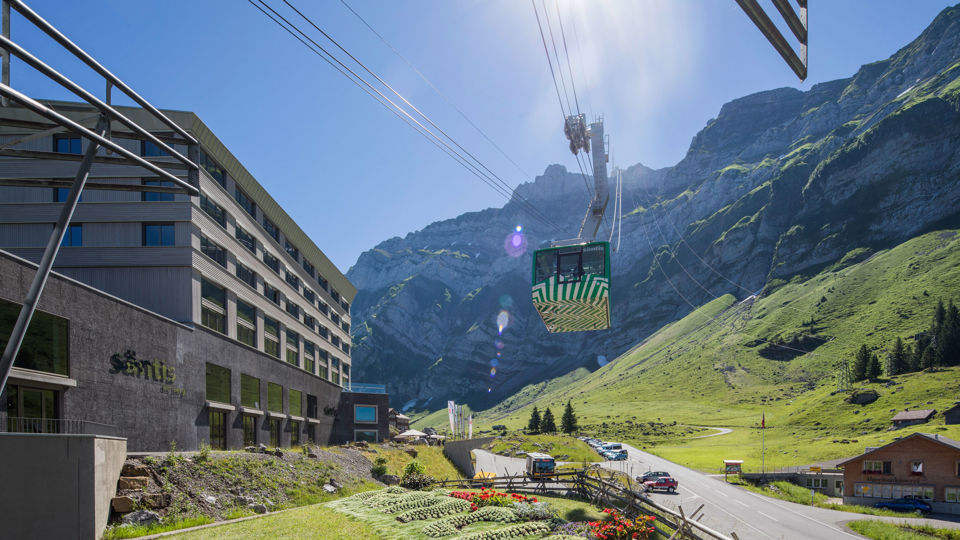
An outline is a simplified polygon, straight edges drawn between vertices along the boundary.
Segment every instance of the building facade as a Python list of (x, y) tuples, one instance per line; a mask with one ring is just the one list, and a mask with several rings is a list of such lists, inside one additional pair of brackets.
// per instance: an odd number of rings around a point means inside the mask
[(907, 496), (916, 496), (927, 500), (932, 506), (934, 512), (960, 514), (960, 442), (938, 435), (915, 433), (882, 447), (871, 449), (867, 452), (840, 464), (844, 471), (843, 496), (844, 504), (871, 505), (875, 503)]
[[(2, 402), (8, 418), (97, 422), (120, 427), (120, 435), (131, 437), (130, 450), (161, 450), (175, 438), (182, 448), (193, 448), (205, 439), (216, 447), (236, 447), (252, 441), (284, 446), (309, 440), (331, 441), (344, 387), (351, 387), (350, 305), (357, 290), (193, 112), (164, 111), (201, 143), (189, 147), (173, 132), (154, 131), (156, 136), (200, 165), (198, 198), (162, 190), (170, 186), (100, 149), (88, 180), (119, 189), (85, 189), (53, 268), (66, 279), (60, 293), (100, 299), (75, 309), (74, 299), (46, 291), (31, 330), (46, 328), (53, 342), (34, 335), (33, 352), (22, 352)], [(75, 173), (88, 142), (74, 134), (44, 130), (34, 115), (16, 107), (0, 108), (0, 112), (0, 178), (70, 179)], [(39, 259), (68, 190), (64, 188), (2, 185), (0, 189), (0, 244), (5, 266), (13, 268)], [(153, 145), (116, 126), (110, 135), (116, 143), (180, 175), (184, 167)], [(5, 339), (29, 282), (0, 282), (0, 339)], [(84, 104), (54, 102), (55, 109), (81, 123), (96, 113)], [(122, 108), (123, 113), (149, 129), (158, 123), (139, 109)], [(166, 417), (155, 431), (139, 416)], [(123, 185), (156, 186), (160, 191), (123, 191)], [(109, 365), (105, 376), (98, 371), (105, 354)], [(120, 417), (104, 410), (125, 410)], [(376, 407), (385, 396), (370, 399)]]

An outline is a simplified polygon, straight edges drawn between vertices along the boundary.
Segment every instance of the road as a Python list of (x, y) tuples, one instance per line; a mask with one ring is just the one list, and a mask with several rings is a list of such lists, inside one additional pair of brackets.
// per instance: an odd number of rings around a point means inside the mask
[[(616, 462), (602, 462), (602, 467), (623, 472), (633, 477), (652, 470), (668, 471), (679, 481), (679, 487), (675, 494), (651, 493), (651, 498), (662, 505), (677, 510), (680, 506), (688, 516), (703, 503), (701, 522), (714, 530), (726, 534), (734, 531), (741, 540), (848, 539), (862, 537), (845, 528), (843, 524), (851, 520), (873, 519), (931, 525), (935, 527), (960, 528), (960, 523), (932, 519), (883, 517), (843, 512), (796, 504), (763, 496), (726, 483), (722, 478), (714, 478), (624, 444), (629, 460)], [(498, 456), (482, 450), (474, 450), (478, 470), (496, 471), (499, 476), (504, 470), (512, 474), (523, 471), (524, 459)]]

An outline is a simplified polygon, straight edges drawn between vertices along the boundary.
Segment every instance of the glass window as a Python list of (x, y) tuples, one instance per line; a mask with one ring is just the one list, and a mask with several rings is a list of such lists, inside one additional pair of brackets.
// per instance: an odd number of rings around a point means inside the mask
[[(143, 191), (141, 194), (141, 200), (149, 202), (168, 201), (174, 201), (174, 193), (160, 192), (155, 192)], [(151, 180), (142, 180), (142, 185), (147, 186), (170, 187), (174, 187), (173, 183), (169, 181)]]
[(298, 277), (292, 272), (288, 269), (285, 269), (285, 279), (288, 284), (292, 287), (299, 292), (299, 287), (300, 281)]
[(312, 418), (318, 418), (317, 397), (312, 395), (307, 394), (307, 417)]
[(315, 373), (315, 345), (308, 341), (304, 340), (303, 346), (304, 352), (304, 369), (311, 373)]
[(202, 151), (200, 151), (197, 162), (201, 169), (208, 173), (210, 177), (219, 183), (222, 187), (226, 188), (226, 177), (224, 169), (220, 166)]
[(239, 187), (235, 187), (234, 193), (234, 197), (238, 204), (252, 217), (256, 218), (256, 205)]
[(206, 363), (206, 399), (209, 400), (227, 404), (231, 403), (231, 386), (230, 382), (231, 370), (211, 363)]
[(264, 215), (261, 221), (261, 224), (265, 231), (279, 243), (280, 239), (280, 235), (279, 230), (274, 223), (270, 220)]
[(303, 416), (302, 411), (302, 393), (297, 390), (289, 389), (289, 414), (295, 416)]
[(243, 426), (244, 446), (253, 446), (257, 444), (256, 422), (256, 417), (251, 415), (243, 415)]
[(293, 332), (288, 329), (286, 333), (286, 340), (287, 344), (286, 353), (286, 361), (291, 364), (299, 366), (300, 365), (299, 358), (299, 336), (297, 333)]
[(63, 239), (61, 242), (61, 247), (78, 247), (82, 246), (82, 224), (71, 224), (67, 226)]
[(341, 301), (341, 305), (344, 310), (348, 312), (349, 312), (350, 308), (350, 303), (345, 300), (342, 299)]
[(280, 443), (280, 436), (282, 429), (282, 420), (274, 418), (270, 422), (270, 439), (271, 445), (277, 447)]
[(357, 423), (377, 423), (377, 407), (374, 405), (354, 405), (355, 413), (355, 417), (354, 421)]
[(235, 230), (235, 237), (239, 243), (248, 249), (252, 253), (256, 254), (256, 241), (252, 234), (247, 233), (247, 232), (238, 226), (237, 226)]
[(200, 193), (200, 206), (203, 211), (222, 227), (226, 228), (226, 213), (224, 209), (210, 199), (204, 194), (204, 193)]
[(314, 277), (315, 273), (315, 268), (305, 257), (302, 261), (302, 265), (303, 269), (307, 272), (309, 276)]
[(283, 413), (283, 387), (277, 383), (268, 382), (268, 410), (272, 412)]
[(285, 241), (285, 249), (290, 256), (293, 260), (298, 261), (299, 259), (299, 250), (288, 241)]
[(235, 273), (237, 277), (246, 283), (255, 290), (257, 289), (257, 274), (249, 268), (241, 263), (237, 262), (235, 270)]
[(340, 325), (340, 316), (336, 313), (331, 313), (330, 318), (332, 322), (336, 325)]
[[(70, 188), (53, 188), (53, 202), (66, 202), (70, 192)], [(81, 192), (78, 202), (82, 202), (85, 194)]]
[(240, 300), (237, 300), (237, 340), (252, 347), (256, 347), (256, 311), (255, 307)]
[(264, 349), (266, 353), (278, 358), (280, 357), (279, 344), (279, 326), (277, 321), (268, 317), (264, 317)]
[(322, 314), (327, 315), (329, 314), (329, 310), (327, 304), (322, 301), (318, 300), (318, 301), (317, 305), (318, 309)]
[(264, 250), (262, 259), (264, 263), (276, 273), (279, 275), (280, 271), (279, 259), (275, 257)]
[(581, 254), (579, 250), (571, 253), (566, 253), (562, 252), (559, 254), (558, 267), (558, 281), (561, 283), (577, 282), (581, 280), (582, 276)]
[(347, 342), (342, 342), (341, 345), (341, 349), (344, 353), (349, 354), (350, 350), (350, 346)]
[(338, 292), (334, 289), (332, 287), (328, 290), (335, 303), (339, 303), (340, 301), (340, 296)]
[(203, 299), (224, 310), (225, 306), (226, 292), (224, 288), (213, 283), (204, 278), (201, 278), (201, 295)]
[(536, 252), (536, 263), (535, 282), (538, 283), (545, 281), (551, 277), (556, 273), (556, 250)]
[(339, 359), (335, 357), (331, 357), (331, 368), (335, 371), (339, 371), (340, 363)]
[(321, 289), (326, 290), (327, 290), (328, 286), (328, 282), (322, 276), (318, 274), (317, 277), (317, 281), (320, 286)]
[[(69, 373), (68, 320), (37, 310), (34, 314), (25, 336), (23, 343), (14, 363), (15, 367), (67, 376)], [(4, 350), (20, 311), (21, 305), (0, 299), (0, 350)]]
[(140, 155), (144, 157), (160, 157), (169, 156), (169, 154), (159, 146), (148, 140), (142, 140), (141, 143)]
[(594, 274), (603, 275), (605, 271), (605, 251), (603, 245), (592, 245), (584, 247), (582, 258), (583, 270), (583, 274)]
[(923, 475), (923, 461), (912, 461), (911, 464), (911, 475)]
[(331, 342), (335, 347), (339, 347), (341, 341), (339, 337), (335, 335), (331, 335), (330, 340)]
[(264, 282), (264, 296), (268, 299), (274, 303), (278, 305), (280, 304), (280, 294), (278, 290), (266, 282)]
[(290, 421), (291, 433), (291, 438), (290, 442), (291, 446), (295, 446), (299, 445), (300, 441), (300, 422), (296, 421)]
[(63, 153), (78, 154), (82, 154), (81, 145), (81, 137), (78, 135), (59, 135), (54, 137), (54, 152)]
[(315, 318), (312, 316), (305, 313), (304, 316), (303, 321), (305, 326), (312, 330), (315, 328), (316, 322)]
[(143, 226), (142, 240), (143, 246), (171, 246), (175, 245), (175, 227), (173, 223), (144, 223)]
[(316, 299), (315, 293), (311, 290), (305, 287), (304, 288), (302, 293), (304, 297), (310, 304), (314, 304), (315, 302), (315, 297)]
[(286, 311), (292, 316), (299, 319), (300, 309), (298, 305), (288, 300), (285, 307)]
[(378, 442), (378, 432), (375, 430), (355, 430), (355, 441), (363, 441), (367, 442), (374, 443)]
[(201, 324), (220, 333), (226, 333), (225, 321), (226, 289), (215, 284), (201, 277)]
[(222, 411), (209, 410), (209, 428), (210, 446), (215, 449), (226, 450), (226, 414)]
[(341, 323), (341, 327), (348, 335), (350, 331), (350, 324), (345, 321), (342, 321)]
[(328, 328), (321, 324), (317, 326), (317, 331), (320, 336), (326, 339), (330, 338), (329, 337), (329, 333)]
[(944, 493), (946, 502), (956, 503), (960, 502), (960, 487), (945, 487)]
[(246, 374), (241, 374), (241, 405), (244, 407), (259, 409), (260, 407), (260, 379)]
[(226, 250), (221, 246), (212, 241), (206, 236), (201, 234), (200, 236), (201, 252), (225, 268), (227, 267), (226, 258)]

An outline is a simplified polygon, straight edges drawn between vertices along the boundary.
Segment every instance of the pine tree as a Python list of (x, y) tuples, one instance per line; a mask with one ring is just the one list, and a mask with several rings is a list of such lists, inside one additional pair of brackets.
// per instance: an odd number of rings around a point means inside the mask
[(540, 424), (540, 433), (553, 433), (557, 431), (554, 417), (552, 413), (548, 407), (542, 417)]
[(569, 399), (561, 420), (561, 428), (564, 433), (570, 434), (578, 430), (577, 420), (570, 400)]
[(911, 372), (920, 371), (922, 363), (921, 362), (924, 346), (918, 338), (908, 358), (909, 362), (908, 369)]
[(870, 360), (870, 353), (865, 344), (857, 351), (852, 368), (852, 381), (859, 381), (867, 378), (867, 366)]
[(946, 317), (946, 310), (942, 301), (942, 299), (940, 299), (936, 308), (934, 316), (933, 324), (931, 329), (932, 333), (936, 334), (939, 330), (943, 323)]
[(927, 369), (935, 367), (938, 363), (938, 356), (935, 347), (931, 346), (927, 346), (924, 350), (922, 354), (921, 361), (921, 369)]
[(541, 420), (539, 412), (536, 405), (533, 410), (530, 418), (528, 422), (528, 431), (532, 433), (540, 433)]
[(871, 379), (875, 379), (881, 375), (881, 368), (879, 358), (876, 354), (872, 354), (868, 363), (866, 373), (866, 378)]
[(960, 315), (956, 306), (951, 300), (945, 312), (943, 320), (936, 334), (937, 350), (939, 361), (942, 365), (955, 365), (960, 363)]
[(888, 376), (896, 375), (904, 373), (909, 370), (909, 356), (902, 339), (898, 337), (894, 344), (893, 350), (888, 358), (888, 368), (886, 372)]

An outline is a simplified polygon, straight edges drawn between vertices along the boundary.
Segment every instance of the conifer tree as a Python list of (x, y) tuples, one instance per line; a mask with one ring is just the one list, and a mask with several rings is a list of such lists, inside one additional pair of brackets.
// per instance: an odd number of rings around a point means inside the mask
[(960, 363), (960, 314), (956, 305), (951, 301), (945, 311), (942, 322), (935, 333), (938, 357), (940, 365), (955, 365)]
[(544, 413), (540, 423), (540, 433), (553, 433), (557, 431), (554, 417), (552, 413), (548, 407)]
[(921, 369), (927, 369), (935, 367), (938, 363), (938, 355), (934, 346), (930, 346), (925, 348), (921, 358)]
[(867, 376), (867, 366), (870, 360), (870, 353), (865, 344), (863, 344), (856, 354), (852, 369), (852, 377), (853, 381), (859, 381), (865, 379)]
[(908, 353), (905, 347), (902, 339), (898, 337), (894, 344), (893, 350), (888, 358), (888, 368), (885, 373), (890, 376), (904, 373), (909, 370), (909, 364)]
[(577, 420), (570, 401), (569, 399), (561, 420), (561, 428), (564, 433), (570, 434), (578, 430)]
[(531, 414), (531, 416), (528, 422), (528, 431), (532, 433), (540, 433), (541, 420), (539, 412), (536, 406), (535, 406)]
[(881, 372), (881, 368), (879, 358), (876, 354), (872, 354), (868, 363), (866, 373), (866, 378), (871, 379), (875, 379), (880, 376)]
[(920, 343), (922, 342), (918, 339), (908, 357), (909, 363), (908, 370), (911, 372), (915, 372), (922, 369), (921, 362), (923, 351), (925, 346)]

